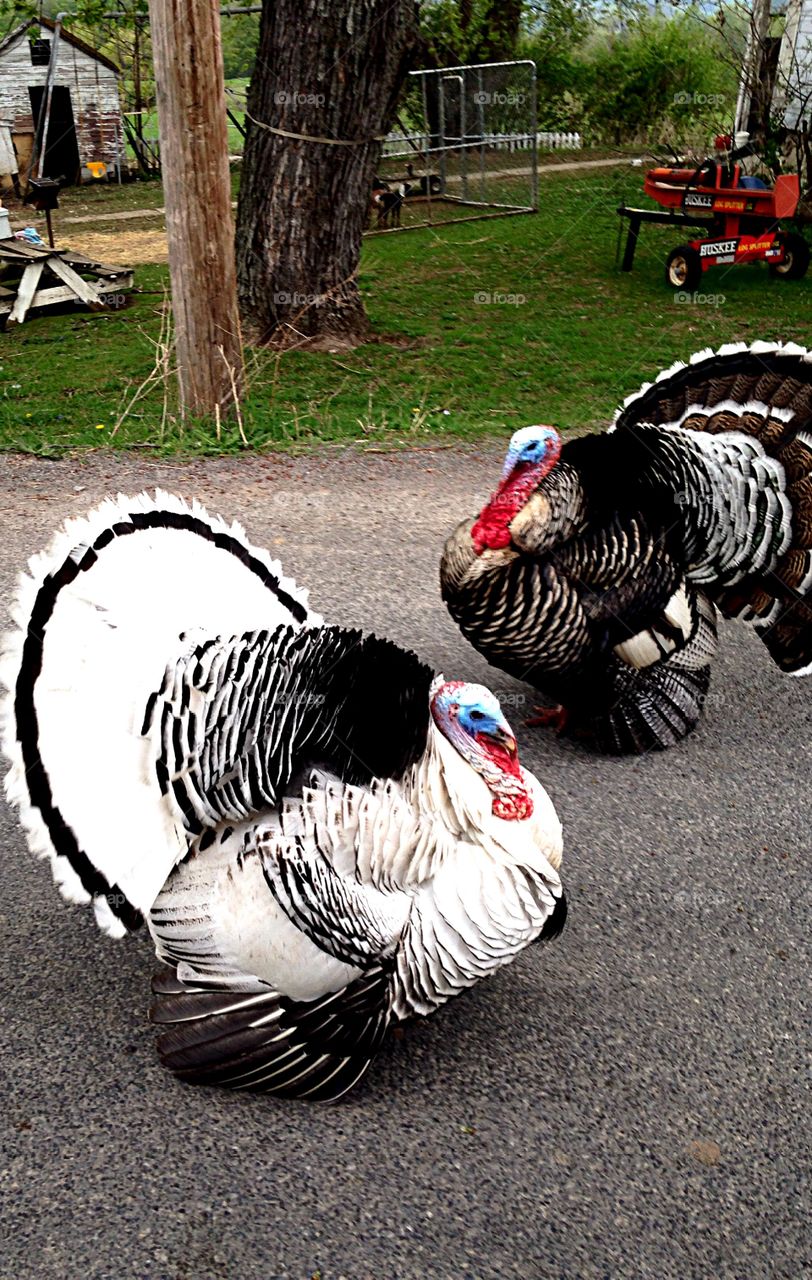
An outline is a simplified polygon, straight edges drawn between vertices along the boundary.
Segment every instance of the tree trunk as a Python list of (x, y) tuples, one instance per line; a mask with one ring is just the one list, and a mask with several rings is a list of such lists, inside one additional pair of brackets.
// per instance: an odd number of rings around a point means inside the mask
[[(257, 62), (248, 97), (247, 130), (237, 222), (237, 262), (239, 295), (245, 331), (254, 341), (284, 344), (306, 340), (361, 341), (369, 328), (356, 278), (363, 230), (367, 219), (372, 182), (381, 151), (381, 137), (389, 129), (417, 36), (417, 12), (413, 0), (264, 0)], [(311, 138), (337, 140), (348, 145), (281, 136), (262, 125)]]
[[(769, 30), (771, 10), (771, 0), (753, 0), (738, 99), (734, 123), (734, 131), (758, 129), (758, 118), (763, 116), (763, 105), (757, 106), (761, 97), (762, 67), (765, 55), (767, 34)], [(763, 142), (763, 135), (756, 140), (759, 144)]]
[(494, 62), (515, 59), (524, 7), (523, 0), (490, 0), (483, 25), (483, 45), (480, 59), (484, 62)]
[(149, 0), (161, 146), (162, 171), (169, 249), (170, 276), (182, 412), (202, 415), (227, 411), (240, 397), (243, 373), (231, 219), (227, 134), (219, 12), (211, 0)]

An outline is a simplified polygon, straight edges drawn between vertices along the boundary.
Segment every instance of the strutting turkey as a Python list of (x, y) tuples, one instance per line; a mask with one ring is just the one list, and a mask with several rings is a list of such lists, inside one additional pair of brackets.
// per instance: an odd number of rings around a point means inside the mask
[(703, 351), (665, 371), (624, 402), (608, 432), (562, 442), (553, 427), (529, 427), (514, 433), (498, 488), (477, 519), (463, 521), (446, 542), (441, 565), (442, 596), (463, 633), (490, 662), (534, 686), (561, 706), (548, 709), (547, 718), (612, 753), (640, 752), (674, 745), (694, 727), (701, 713), (717, 643), (716, 611), (751, 623), (781, 670), (794, 675), (809, 674), (812, 662), (812, 355), (797, 345), (760, 342)]
[(480, 686), (442, 680), (410, 653), (374, 636), (325, 625), (275, 561), (248, 543), (242, 530), (167, 494), (110, 500), (83, 520), (71, 521), (22, 578), (4, 658), (4, 750), (11, 762), (6, 791), (19, 808), (31, 850), (50, 858), (56, 882), (69, 901), (92, 903), (100, 927), (117, 937), (146, 921), (162, 964), (152, 986), (161, 1060), (186, 1080), (327, 1100), (341, 1096), (362, 1076), (393, 1020), (426, 1013), (511, 960), (530, 942), (559, 933), (567, 910), (560, 880), (561, 826), (545, 790), (519, 763), (514, 739), (493, 694)]

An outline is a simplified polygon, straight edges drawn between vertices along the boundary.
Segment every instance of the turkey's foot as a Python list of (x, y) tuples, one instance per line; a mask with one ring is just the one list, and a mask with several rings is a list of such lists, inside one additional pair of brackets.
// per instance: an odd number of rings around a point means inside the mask
[(567, 723), (569, 714), (567, 708), (560, 704), (550, 707), (534, 706), (532, 714), (526, 718), (523, 723), (527, 727), (543, 726), (553, 728), (558, 734), (562, 733)]

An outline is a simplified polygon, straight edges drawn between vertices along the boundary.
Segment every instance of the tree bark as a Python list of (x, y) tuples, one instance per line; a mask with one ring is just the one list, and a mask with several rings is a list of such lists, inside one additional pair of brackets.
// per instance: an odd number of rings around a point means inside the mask
[(169, 252), (170, 276), (182, 412), (203, 415), (228, 411), (239, 397), (243, 373), (231, 215), (227, 133), (219, 11), (213, 0), (149, 0)]
[[(332, 339), (351, 343), (363, 339), (369, 328), (356, 278), (373, 177), (381, 152), (381, 137), (389, 129), (417, 38), (417, 12), (414, 0), (264, 0), (257, 62), (248, 97), (247, 131), (237, 222), (237, 268), (240, 305), (246, 334), (255, 341), (285, 344)], [(265, 125), (288, 133), (351, 144), (340, 145), (272, 133)]]

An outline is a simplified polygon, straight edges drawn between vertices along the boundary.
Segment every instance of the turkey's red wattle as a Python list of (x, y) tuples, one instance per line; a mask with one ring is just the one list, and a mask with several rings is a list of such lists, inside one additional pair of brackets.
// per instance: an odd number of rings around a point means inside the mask
[(503, 515), (497, 515), (493, 513), (489, 504), (482, 512), (472, 527), (471, 534), (476, 554), (480, 555), (486, 549), (495, 550), (508, 546), (511, 540), (508, 526), (510, 522), (505, 520)]
[(496, 797), (491, 808), (493, 815), (508, 821), (522, 820), (531, 817), (533, 813), (533, 804), (532, 797), (526, 792)]
[(511, 752), (503, 745), (495, 741), (486, 734), (477, 735), (477, 740), (491, 759), (501, 772), (521, 780), (522, 774), (517, 752)]
[(511, 539), (509, 525), (528, 500), (540, 482), (548, 473), (557, 459), (558, 451), (535, 463), (518, 463), (502, 482), (481, 512), (471, 529), (471, 535), (476, 554), (481, 554), (485, 549), (496, 550), (509, 546)]
[(512, 751), (505, 745), (483, 734), (478, 736), (477, 740), (486, 752), (489, 758), (499, 769), (501, 776), (498, 783), (488, 782), (494, 795), (492, 806), (494, 816), (510, 821), (526, 819), (533, 814), (533, 798), (527, 787), (515, 746)]

